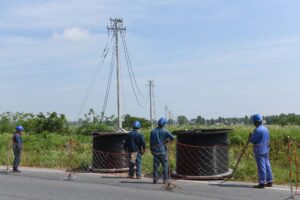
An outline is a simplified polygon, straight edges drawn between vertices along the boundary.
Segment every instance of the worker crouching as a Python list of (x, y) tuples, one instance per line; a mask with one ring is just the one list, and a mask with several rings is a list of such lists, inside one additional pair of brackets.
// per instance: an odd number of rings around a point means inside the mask
[(128, 152), (129, 160), (129, 173), (128, 177), (130, 178), (134, 178), (134, 168), (136, 165), (136, 179), (140, 179), (142, 175), (142, 156), (144, 153), (146, 148), (146, 144), (144, 138), (144, 136), (138, 131), (141, 127), (141, 123), (139, 121), (135, 121), (133, 124), (133, 130), (129, 132), (125, 140), (124, 147), (124, 149)]

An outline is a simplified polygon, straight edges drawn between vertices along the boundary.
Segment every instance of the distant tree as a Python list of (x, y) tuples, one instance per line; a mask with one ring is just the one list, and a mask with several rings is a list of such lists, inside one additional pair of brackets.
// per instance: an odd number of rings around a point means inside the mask
[(84, 119), (80, 119), (79, 121), (80, 125), (76, 130), (78, 134), (90, 135), (93, 132), (112, 132), (113, 130), (113, 128), (106, 125), (101, 119), (100, 115), (99, 115), (92, 109), (90, 109), (88, 113), (84, 115), (85, 117)]
[(203, 117), (199, 115), (200, 116), (197, 116), (196, 120), (196, 124), (203, 125), (207, 124), (206, 123), (205, 117), (204, 119)]
[(173, 119), (168, 119), (167, 122), (168, 125), (176, 125), (176, 121)]
[(250, 124), (251, 122), (250, 118), (246, 115), (243, 120), (244, 124)]
[(181, 126), (184, 125), (185, 125), (189, 123), (189, 121), (186, 116), (182, 115), (179, 115), (177, 118), (177, 124)]
[(13, 113), (7, 112), (0, 115), (0, 129), (1, 133), (8, 132), (13, 132), (15, 128), (16, 125), (21, 125), (25, 128), (25, 132), (30, 133), (40, 133), (46, 131), (50, 132), (54, 132), (65, 133), (69, 131), (68, 128), (68, 122), (64, 114), (58, 114), (54, 112), (50, 113), (48, 113), (45, 115), (42, 113), (35, 115), (31, 113), (18, 113), (20, 112)]
[(135, 117), (128, 114), (127, 113), (124, 117), (123, 125), (124, 127), (125, 128), (129, 130), (133, 127), (132, 126), (133, 122), (138, 120), (138, 122), (139, 120), (142, 126), (142, 128), (149, 128), (151, 125), (150, 121), (144, 118), (139, 117)]
[(11, 119), (11, 113), (9, 112), (7, 112), (0, 115), (0, 130), (2, 134), (8, 132), (10, 132), (14, 130), (13, 127)]

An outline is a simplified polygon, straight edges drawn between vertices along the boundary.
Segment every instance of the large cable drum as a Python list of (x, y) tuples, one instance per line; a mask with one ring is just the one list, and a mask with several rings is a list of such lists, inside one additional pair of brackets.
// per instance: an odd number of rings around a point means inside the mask
[(232, 170), (229, 169), (229, 162), (228, 151), (229, 145), (228, 134), (232, 129), (198, 129), (196, 130), (185, 130), (172, 132), (177, 135), (176, 156), (176, 175), (179, 177), (189, 179), (221, 179), (231, 174)]
[(92, 169), (93, 171), (106, 172), (119, 172), (128, 170), (128, 156), (124, 148), (124, 143), (127, 133), (123, 132), (92, 132), (93, 142), (93, 148)]

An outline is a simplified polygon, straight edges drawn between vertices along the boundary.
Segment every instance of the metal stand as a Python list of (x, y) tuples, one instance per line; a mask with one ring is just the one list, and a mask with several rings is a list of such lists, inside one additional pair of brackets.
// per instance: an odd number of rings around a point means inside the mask
[(292, 173), (292, 160), (291, 153), (292, 155), (291, 146), (291, 140), (289, 136), (288, 137), (288, 151), (289, 167), (289, 173), (290, 181), (289, 179), (290, 184), (290, 188), (291, 196), (285, 199), (286, 200), (292, 199), (293, 200), (297, 200), (297, 197), (296, 199), (293, 186)]
[(72, 181), (78, 179), (78, 177), (74, 176), (72, 172), (70, 172), (67, 177), (64, 178), (65, 181)]
[(171, 182), (171, 172), (170, 157), (170, 142), (167, 143), (168, 145), (167, 144), (168, 148), (168, 177), (167, 182), (162, 188), (169, 191), (173, 191), (173, 189), (178, 188), (178, 189), (182, 189), (182, 188)]
[(289, 197), (284, 200), (299, 200), (294, 196), (293, 195)]
[[(73, 139), (71, 134), (71, 138), (68, 145), (67, 146), (68, 156), (71, 163), (73, 159)], [(76, 179), (78, 178), (75, 175), (74, 177), (74, 172), (72, 172), (72, 164), (70, 168), (69, 167), (70, 172), (69, 173), (64, 179), (66, 181), (72, 181)]]

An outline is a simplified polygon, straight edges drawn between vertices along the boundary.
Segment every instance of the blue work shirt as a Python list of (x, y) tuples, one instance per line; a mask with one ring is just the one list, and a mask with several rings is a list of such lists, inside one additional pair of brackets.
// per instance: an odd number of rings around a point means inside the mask
[(146, 147), (146, 146), (145, 142), (144, 137), (138, 130), (135, 129), (128, 133), (128, 135), (126, 137), (124, 145), (124, 149), (125, 149), (129, 152), (137, 152), (142, 150), (142, 148), (145, 149)]
[(22, 142), (23, 144), (21, 134), (19, 133), (15, 133), (13, 136), (12, 141), (13, 139), (13, 144), (20, 148), (22, 147)]
[(151, 131), (150, 140), (150, 148), (152, 153), (165, 153), (167, 152), (167, 148), (165, 144), (167, 139), (170, 139), (170, 141), (173, 141), (175, 137), (165, 129), (162, 127), (157, 127)]
[(254, 144), (253, 146), (253, 150), (255, 155), (263, 155), (268, 154), (270, 149), (269, 148), (269, 133), (268, 129), (264, 126), (263, 125), (260, 125), (254, 130), (253, 134), (250, 139), (250, 142)]

